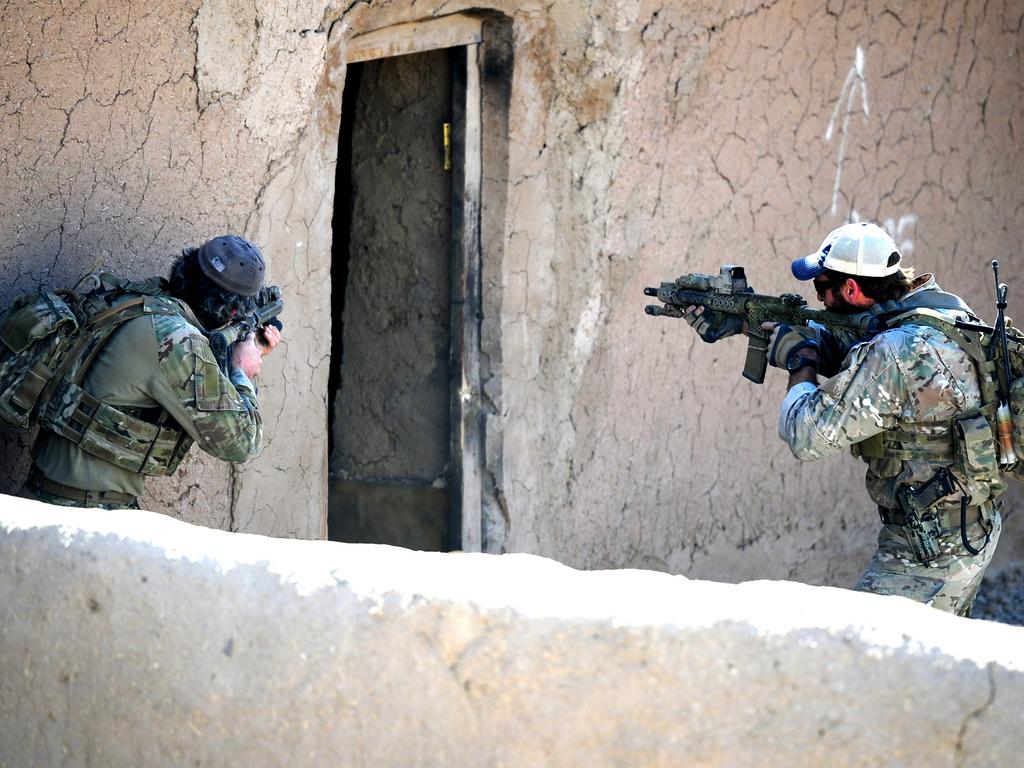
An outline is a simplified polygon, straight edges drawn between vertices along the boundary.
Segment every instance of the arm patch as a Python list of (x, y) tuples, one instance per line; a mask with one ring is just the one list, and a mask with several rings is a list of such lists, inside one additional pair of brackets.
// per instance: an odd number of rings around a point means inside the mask
[(220, 369), (209, 345), (203, 340), (193, 337), (191, 341), (194, 361), (194, 385), (196, 406), (198, 410), (208, 412), (227, 411), (246, 412), (246, 405), (228, 378)]

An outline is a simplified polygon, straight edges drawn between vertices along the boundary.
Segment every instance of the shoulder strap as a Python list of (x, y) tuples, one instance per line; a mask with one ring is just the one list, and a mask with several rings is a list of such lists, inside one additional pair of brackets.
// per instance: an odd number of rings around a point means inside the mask
[(156, 295), (162, 292), (165, 282), (163, 278), (156, 276), (137, 281), (131, 281), (117, 276), (111, 273), (103, 272), (98, 276), (103, 285), (108, 285), (122, 293), (134, 293), (144, 295)]
[(957, 310), (973, 315), (971, 308), (958, 296), (939, 290), (924, 290), (911, 293), (899, 302), (902, 307), (908, 309), (934, 309)]
[(40, 396), (40, 402), (47, 403), (65, 378), (72, 373), (77, 382), (81, 381), (101, 348), (118, 325), (138, 315), (144, 300), (140, 297), (123, 304), (90, 315), (73, 346), (63, 355), (50, 380)]
[(145, 297), (144, 312), (150, 314), (174, 315), (182, 317), (189, 323), (205, 333), (202, 325), (189, 305), (179, 299), (163, 294)]
[(987, 338), (983, 342), (983, 337), (979, 332), (961, 328), (952, 321), (938, 312), (930, 309), (922, 308), (903, 312), (887, 321), (887, 326), (891, 328), (900, 327), (904, 325), (921, 325), (933, 328), (941, 332), (955, 342), (975, 361), (983, 361), (987, 359)]
[(958, 296), (941, 290), (936, 286), (928, 288), (913, 290), (902, 298), (897, 300), (890, 300), (876, 304), (871, 311), (888, 320), (908, 311), (923, 310), (948, 310), (962, 312), (973, 318), (977, 317), (971, 308)]
[[(45, 390), (41, 394), (40, 401), (44, 403), (50, 399), (65, 379), (74, 384), (81, 384), (94, 361), (118, 327), (130, 320), (145, 314), (186, 314), (177, 302), (152, 302), (148, 295), (139, 295), (106, 309), (91, 312), (76, 342), (62, 358)], [(93, 305), (87, 303), (86, 307), (95, 310)]]

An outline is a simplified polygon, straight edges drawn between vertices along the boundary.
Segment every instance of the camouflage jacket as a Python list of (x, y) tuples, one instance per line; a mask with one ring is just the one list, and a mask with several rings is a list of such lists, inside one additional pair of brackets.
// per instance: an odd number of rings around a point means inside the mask
[[(262, 423), (255, 387), (242, 371), (233, 371), (230, 378), (222, 373), (205, 338), (188, 308), (180, 305), (182, 314), (149, 314), (129, 320), (117, 330), (91, 366), (81, 386), (102, 401), (141, 416), (148, 421), (157, 421), (163, 411), (208, 453), (226, 461), (241, 462), (259, 453), (262, 442)], [(144, 490), (144, 476), (117, 466), (84, 451), (71, 442), (47, 431), (41, 431), (34, 450), (35, 465), (51, 480), (83, 490), (114, 491), (139, 496)]]
[[(985, 431), (986, 442), (973, 456), (974, 464), (966, 469), (954, 459), (953, 439), (955, 423), (960, 418), (972, 415), (982, 404), (976, 369), (970, 357), (951, 339), (935, 327), (915, 323), (912, 315), (903, 323), (851, 348), (839, 372), (817, 387), (806, 382), (793, 387), (781, 405), (778, 432), (798, 459), (806, 461), (821, 459), (848, 447), (868, 463), (866, 486), (875, 504), (889, 508), (897, 508), (896, 493), (904, 483), (922, 483), (932, 478), (940, 467), (950, 467), (962, 482), (974, 505), (998, 496), (1005, 488), (1000, 476), (990, 429)], [(966, 316), (952, 309), (939, 312), (950, 321)], [(933, 281), (921, 290), (938, 290)]]

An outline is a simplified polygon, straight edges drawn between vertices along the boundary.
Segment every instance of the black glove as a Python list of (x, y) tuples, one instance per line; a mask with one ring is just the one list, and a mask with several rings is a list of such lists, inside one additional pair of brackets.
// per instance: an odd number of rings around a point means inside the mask
[(693, 307), (684, 311), (683, 317), (696, 331), (702, 340), (708, 343), (712, 343), (721, 339), (741, 332), (743, 328), (743, 319), (736, 315), (729, 315), (716, 312), (705, 307)]
[(808, 365), (817, 367), (820, 346), (814, 329), (804, 326), (792, 327), (784, 323), (776, 326), (772, 333), (768, 343), (768, 361), (770, 365), (789, 371), (793, 371)]

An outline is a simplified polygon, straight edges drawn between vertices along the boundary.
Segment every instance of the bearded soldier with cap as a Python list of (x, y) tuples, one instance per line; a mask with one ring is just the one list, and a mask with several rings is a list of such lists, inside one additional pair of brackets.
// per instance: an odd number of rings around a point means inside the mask
[[(899, 249), (885, 230), (868, 222), (846, 224), (829, 233), (816, 252), (792, 262), (792, 272), (799, 281), (813, 280), (816, 294), (827, 310), (844, 313), (872, 312), (883, 321), (885, 330), (859, 343), (843, 345), (821, 328), (769, 324), (768, 362), (789, 372), (788, 393), (781, 406), (777, 431), (799, 461), (819, 460), (848, 448), (868, 464), (866, 485), (882, 521), (877, 550), (853, 589), (887, 595), (901, 595), (957, 615), (969, 615), (980, 581), (996, 547), (1001, 527), (998, 498), (1004, 490), (992, 430), (982, 411), (984, 405), (976, 359), (955, 322), (980, 322), (961, 298), (941, 290), (930, 273), (914, 279), (912, 270), (903, 268)], [(691, 307), (686, 317), (707, 342), (738, 331), (713, 314)]]
[(103, 272), (85, 277), (76, 290), (112, 313), (129, 304), (135, 309), (98, 348), (79, 386), (64, 387), (46, 406), (45, 430), (41, 430), (33, 451), (33, 467), (25, 487), (27, 496), (58, 505), (109, 508), (137, 508), (146, 475), (172, 474), (194, 441), (205, 451), (228, 462), (243, 462), (261, 451), (262, 424), (254, 379), (261, 370), (262, 358), (281, 341), (278, 328), (264, 325), (258, 341), (252, 334), (234, 345), (227, 373), (219, 367), (204, 332), (220, 327), (240, 315), (251, 315), (264, 282), (265, 264), (259, 248), (241, 237), (230, 235), (212, 239), (198, 248), (186, 248), (171, 266), (169, 277), (130, 283)]

